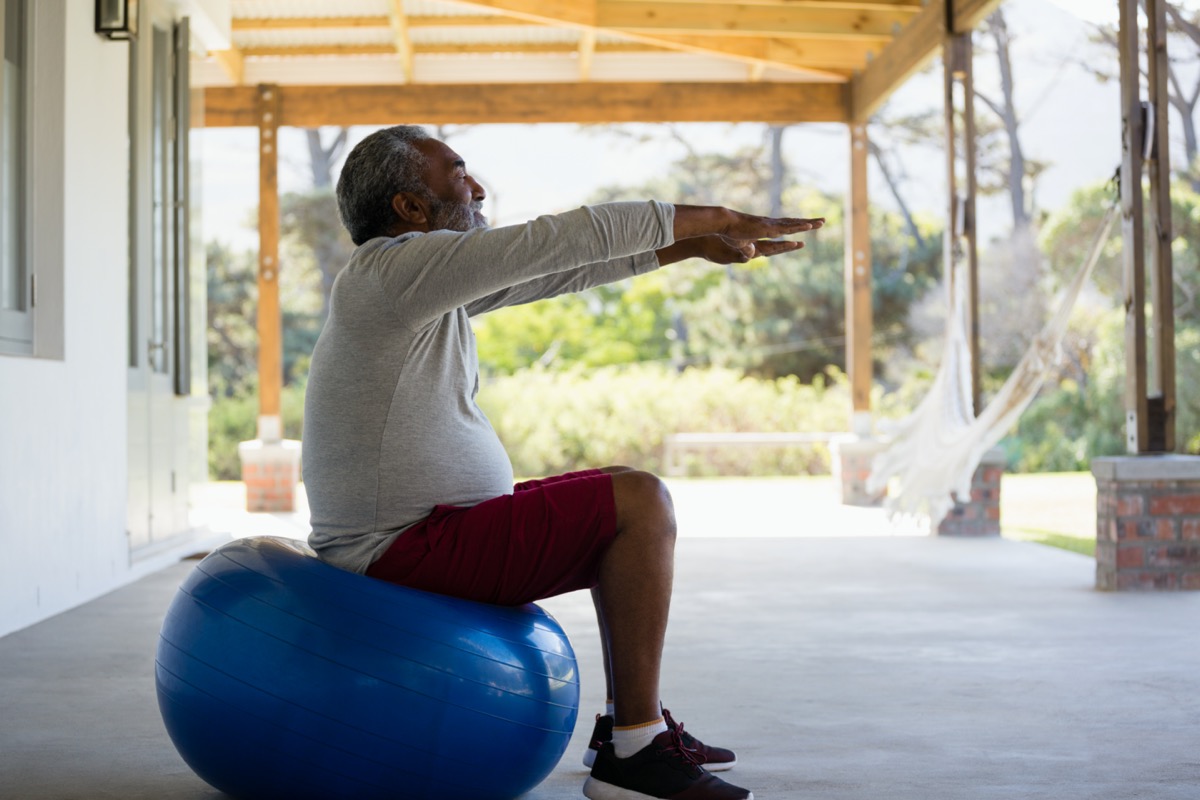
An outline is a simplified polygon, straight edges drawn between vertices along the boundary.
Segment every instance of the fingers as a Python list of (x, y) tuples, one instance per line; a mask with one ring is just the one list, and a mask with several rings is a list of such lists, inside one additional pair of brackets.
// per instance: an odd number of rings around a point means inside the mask
[(796, 251), (804, 247), (804, 243), (797, 241), (781, 241), (761, 240), (753, 243), (757, 255), (769, 257), (783, 253)]
[(741, 214), (725, 232), (729, 236), (740, 239), (768, 239), (815, 230), (824, 226), (825, 218), (770, 218)]

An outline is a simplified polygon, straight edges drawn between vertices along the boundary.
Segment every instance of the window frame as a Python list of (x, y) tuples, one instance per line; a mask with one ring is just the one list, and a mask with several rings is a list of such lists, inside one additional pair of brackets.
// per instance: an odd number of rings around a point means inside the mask
[[(33, 4), (26, 0), (0, 0), (0, 49), (4, 50), (5, 71), (7, 59), (8, 22), (11, 8), (17, 6), (21, 28), (21, 48), (17, 89), (20, 94), (15, 111), (18, 119), (12, 129), (16, 132), (15, 183), (12, 192), (17, 207), (12, 229), (15, 233), (16, 243), (15, 268), (19, 274), (17, 278), (20, 301), (18, 308), (0, 308), (0, 354), (30, 355), (34, 353), (34, 320), (36, 304), (35, 290), (37, 277), (30, 258), (31, 222), (31, 179), (29, 161), (32, 140), (30, 123), (32, 56), (34, 41), (32, 30)], [(7, 77), (0, 74), (0, 142), (6, 140), (9, 129)], [(8, 209), (3, 207), (5, 181), (9, 180), (10, 159), (0, 154), (0, 213), (7, 215)], [(1, 280), (11, 280), (7, 274)]]

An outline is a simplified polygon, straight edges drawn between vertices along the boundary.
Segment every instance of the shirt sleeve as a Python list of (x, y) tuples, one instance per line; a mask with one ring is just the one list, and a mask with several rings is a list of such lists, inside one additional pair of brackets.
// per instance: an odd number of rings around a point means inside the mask
[[(385, 299), (409, 329), (417, 330), (457, 308), (533, 281), (533, 285), (513, 294), (505, 305), (574, 290), (572, 286), (600, 285), (633, 274), (635, 264), (646, 264), (644, 255), (673, 243), (674, 205), (651, 201), (601, 204), (560, 214), (540, 217), (525, 224), (464, 232), (440, 231), (381, 241), (374, 255), (375, 271)], [(589, 264), (598, 270), (597, 276), (582, 274)], [(555, 276), (549, 283), (537, 281)]]
[(469, 316), (474, 316), (501, 308), (524, 304), (564, 294), (584, 291), (591, 288), (612, 283), (656, 270), (660, 265), (654, 251), (584, 266), (529, 281), (510, 287), (467, 304), (466, 309)]

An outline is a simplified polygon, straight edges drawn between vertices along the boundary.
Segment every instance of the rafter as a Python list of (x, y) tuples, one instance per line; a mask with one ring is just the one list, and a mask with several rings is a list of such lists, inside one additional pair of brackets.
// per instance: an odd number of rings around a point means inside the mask
[[(483, 55), (492, 54), (561, 55), (578, 54), (579, 46), (569, 42), (547, 42), (543, 43), (419, 43), (412, 45), (412, 52), (416, 55)], [(369, 56), (396, 55), (393, 45), (367, 44), (349, 45), (321, 44), (317, 45), (266, 46), (246, 48), (241, 52), (247, 58), (275, 57), (273, 58), (328, 56)], [(664, 52), (662, 48), (635, 42), (607, 42), (594, 44), (594, 52), (604, 54), (658, 52)]]
[(403, 0), (391, 0), (389, 19), (393, 35), (396, 52), (401, 62), (404, 78), (409, 82), (413, 81), (413, 48), (408, 31), (407, 17), (404, 8)]
[[(922, 0), (740, 0), (739, 5), (747, 5), (790, 8), (821, 9), (868, 10), (905, 10), (917, 13), (925, 6)], [(728, 5), (730, 0), (657, 0), (664, 3), (703, 3), (717, 5)]]
[(890, 38), (897, 26), (903, 26), (914, 15), (907, 10), (881, 9), (866, 11), (831, 8), (800, 8), (777, 6), (759, 6), (739, 3), (718, 5), (699, 2), (657, 2), (653, 0), (598, 0), (596, 4), (596, 23), (600, 28), (650, 33), (695, 34), (797, 36), (819, 36), (839, 39), (870, 38)]
[[(390, 15), (371, 15), (365, 16), (299, 17), (273, 18), (233, 18), (232, 27), (233, 32), (257, 31), (347, 29), (364, 28), (386, 28), (391, 26)], [(514, 21), (514, 17), (496, 14), (492, 15), (428, 16), (406, 15), (408, 29), (436, 27), (469, 27), (508, 26), (524, 24), (536, 24), (529, 21)]]
[(794, 69), (837, 69), (854, 70), (864, 68), (870, 58), (879, 53), (886, 44), (886, 40), (832, 41), (821, 39), (758, 37), (737, 37), (728, 39), (712, 36), (659, 36), (652, 39), (661, 46), (710, 55), (718, 51), (722, 55), (752, 63), (760, 63)]
[(854, 78), (851, 87), (851, 119), (857, 122), (865, 122), (892, 92), (933, 58), (946, 35), (945, 0), (929, 0), (928, 5), (862, 73)]
[[(846, 77), (837, 71), (862, 69), (868, 52), (875, 52), (885, 44), (889, 36), (858, 33), (852, 38), (833, 41), (796, 36), (797, 46), (784, 45), (779, 37), (748, 36), (690, 35), (607, 28), (598, 25), (598, 14), (610, 7), (620, 6), (641, 7), (645, 3), (606, 0), (453, 0), (462, 5), (495, 11), (518, 20), (590, 30), (598, 30), (632, 40), (669, 49), (740, 61), (751, 66), (759, 64), (789, 71), (806, 73), (819, 80), (842, 80)], [(806, 57), (796, 58), (795, 52), (818, 48), (833, 56), (829, 63)], [(671, 3), (676, 9), (696, 4), (681, 1)], [(845, 57), (846, 52), (857, 54), (854, 58)]]
[(232, 82), (237, 85), (242, 85), (244, 81), (245, 67), (243, 51), (236, 49), (227, 49), (229, 50), (213, 51), (211, 54)]
[(585, 82), (591, 80), (591, 73), (593, 57), (596, 50), (596, 36), (595, 31), (590, 29), (582, 32), (578, 48), (579, 74), (579, 80)]
[(939, 51), (947, 35), (947, 4), (952, 3), (951, 15), (955, 33), (964, 33), (971, 30), (999, 6), (1002, 0), (928, 0), (927, 5), (896, 37), (862, 73), (854, 78), (851, 88), (851, 118), (855, 121), (866, 121), (882, 103), (888, 95), (931, 60)]

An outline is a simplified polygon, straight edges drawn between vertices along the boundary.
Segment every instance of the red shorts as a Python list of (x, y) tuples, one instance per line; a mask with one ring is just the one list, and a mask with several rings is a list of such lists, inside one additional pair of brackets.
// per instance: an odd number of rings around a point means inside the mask
[(617, 533), (612, 476), (595, 469), (516, 484), (513, 494), (494, 498), (471, 507), (438, 505), (429, 517), (405, 530), (367, 570), (368, 576), (419, 589), (498, 605), (519, 605), (570, 591), (596, 586), (600, 561)]

